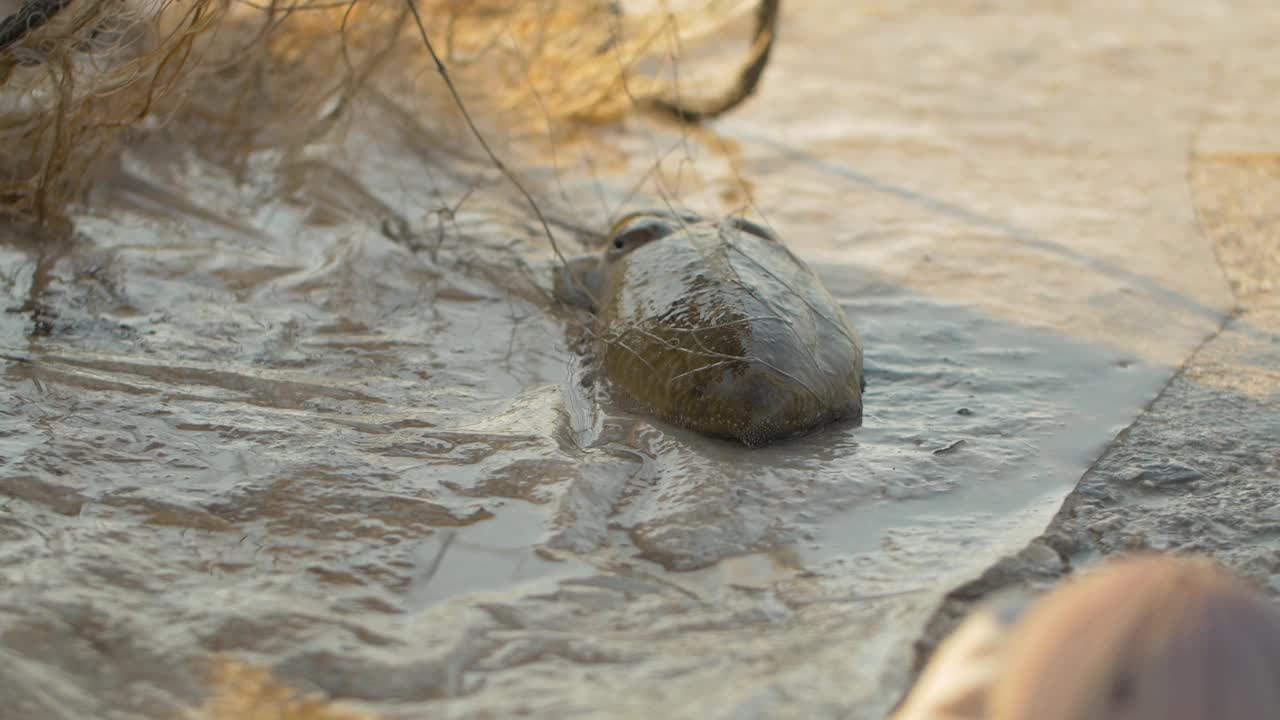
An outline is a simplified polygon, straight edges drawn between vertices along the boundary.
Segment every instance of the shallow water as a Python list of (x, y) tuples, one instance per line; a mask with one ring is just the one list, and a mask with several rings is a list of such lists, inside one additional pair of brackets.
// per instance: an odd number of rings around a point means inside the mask
[[(1185, 195), (1188, 157), (1213, 96), (1213, 68), (1230, 48), (1268, 43), (1262, 11), (1252, 24), (1209, 2), (1196, 11), (1102, 4), (845, 5), (825, 0), (789, 8), (784, 39), (761, 96), (714, 130), (687, 134), (642, 118), (558, 149), (556, 170), (529, 174), (552, 215), (597, 229), (658, 157), (667, 183), (646, 185), (632, 206), (672, 196), (705, 212), (737, 212), (748, 199), (825, 280), (865, 338), (868, 386), (864, 421), (756, 451), (705, 439), (598, 402), (565, 333), (575, 318), (545, 302), (553, 258), (525, 210), (492, 179), (470, 196), (470, 169), (432, 166), (374, 123), (339, 152), (297, 166), (263, 153), (251, 181), (158, 139), (134, 148), (67, 241), (36, 245), (25, 228), (6, 228), (0, 251), (2, 370), (0, 416), (0, 613), (1, 695), (31, 717), (172, 717), (206, 692), (202, 662), (221, 652), (271, 667), (293, 682), (364, 702), (392, 717), (604, 714), (691, 717), (880, 717), (902, 687), (912, 640), (943, 592), (1037, 535), (1084, 470), (1157, 393), (1184, 356), (1218, 326), (1232, 302)], [(429, 211), (467, 197), (453, 221)]]

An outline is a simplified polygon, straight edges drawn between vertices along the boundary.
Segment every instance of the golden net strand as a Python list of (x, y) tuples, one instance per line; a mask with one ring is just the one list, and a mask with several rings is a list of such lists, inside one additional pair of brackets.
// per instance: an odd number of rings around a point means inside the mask
[[(543, 212), (532, 194), (519, 179), (497, 155), (491, 147), (471, 117), (443, 61), (437, 53), (430, 39), (416, 4), (415, 0), (405, 0), (410, 10), (424, 45), (470, 131), (495, 167), (516, 189), (523, 197), (536, 216), (555, 256), (560, 263), (567, 266), (568, 262), (557, 241)], [(570, 272), (571, 282), (590, 295), (589, 290), (582, 286), (580, 280)]]
[[(293, 151), (337, 128), (357, 97), (379, 89), (399, 98), (412, 75), (387, 69), (431, 64), (404, 0), (188, 0), (164, 0), (142, 13), (114, 3), (76, 3), (69, 0), (30, 0), (0, 21), (10, 35), (22, 36), (0, 52), (0, 88), (13, 100), (0, 117), (0, 136), (9, 152), (0, 161), (0, 211), (46, 219), (66, 214), (93, 180), (85, 172), (98, 159), (109, 160), (128, 143), (125, 132), (142, 124), (149, 128), (178, 123), (202, 131), (202, 151), (219, 153), (220, 162), (232, 162), (265, 144)], [(623, 41), (616, 11), (596, 0), (548, 10), (510, 2), (460, 3), (450, 0), (416, 0), (418, 12), (458, 31), (431, 41), (453, 45), (440, 60), (459, 89), (475, 81), (509, 127), (521, 127), (530, 91), (544, 96), (542, 123), (553, 134), (619, 118), (646, 98), (663, 94), (662, 82), (649, 82), (633, 96), (624, 86), (638, 59), (653, 53), (657, 32)], [(759, 28), (752, 56), (759, 61), (768, 42), (767, 23)], [(563, 225), (542, 207), (530, 206), (544, 225)], [(617, 53), (618, 67), (611, 72), (601, 55), (607, 48)], [(341, 69), (338, 73), (317, 71), (326, 56)], [(522, 57), (512, 62), (505, 45), (516, 45)], [(504, 160), (497, 168), (510, 180), (513, 168)]]
[(761, 0), (757, 8), (755, 29), (748, 59), (739, 71), (735, 83), (724, 93), (718, 96), (698, 98), (682, 98), (678, 91), (667, 95), (647, 99), (644, 104), (651, 108), (670, 115), (683, 123), (694, 124), (719, 117), (745, 102), (757, 89), (769, 60), (776, 40), (781, 0)]

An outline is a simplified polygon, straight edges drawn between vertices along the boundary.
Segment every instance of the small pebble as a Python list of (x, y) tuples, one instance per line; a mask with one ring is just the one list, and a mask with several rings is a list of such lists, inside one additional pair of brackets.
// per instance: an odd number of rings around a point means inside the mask
[(1164, 463), (1145, 465), (1135, 479), (1139, 480), (1144, 487), (1153, 488), (1164, 488), (1177, 485), (1186, 485), (1204, 479), (1204, 474), (1191, 466), (1175, 461), (1169, 461)]

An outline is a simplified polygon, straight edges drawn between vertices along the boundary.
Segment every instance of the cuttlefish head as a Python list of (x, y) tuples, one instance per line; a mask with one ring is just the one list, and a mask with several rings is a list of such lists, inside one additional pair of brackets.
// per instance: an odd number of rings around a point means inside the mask
[[(715, 228), (717, 224), (693, 213), (664, 210), (644, 210), (628, 214), (614, 224), (607, 235), (602, 252), (572, 258), (558, 268), (554, 280), (554, 294), (560, 301), (595, 312), (607, 290), (605, 284), (609, 268), (639, 248), (654, 241), (690, 232)], [(725, 221), (733, 230), (752, 233), (771, 240), (777, 240), (771, 232), (755, 223), (739, 218), (731, 218)]]

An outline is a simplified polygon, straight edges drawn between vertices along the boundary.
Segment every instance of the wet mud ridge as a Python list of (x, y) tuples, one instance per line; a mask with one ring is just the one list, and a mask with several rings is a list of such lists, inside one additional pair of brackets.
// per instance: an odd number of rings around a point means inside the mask
[(1237, 299), (1238, 309), (1225, 320), (1223, 327), (1193, 353), (1147, 410), (1112, 443), (1069, 495), (1044, 532), (1015, 554), (1003, 558), (976, 579), (950, 591), (929, 621), (916, 647), (915, 671), (919, 671), (937, 645), (976, 605), (1007, 591), (1038, 591), (1101, 556), (1140, 550), (1206, 553), (1249, 577), (1273, 597), (1280, 597), (1280, 434), (1280, 240), (1280, 222), (1266, 198), (1280, 197), (1280, 156), (1226, 153), (1196, 157), (1190, 178), (1203, 230), (1216, 246), (1218, 259)]

